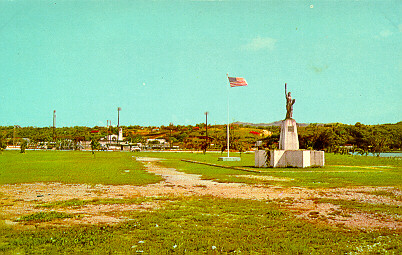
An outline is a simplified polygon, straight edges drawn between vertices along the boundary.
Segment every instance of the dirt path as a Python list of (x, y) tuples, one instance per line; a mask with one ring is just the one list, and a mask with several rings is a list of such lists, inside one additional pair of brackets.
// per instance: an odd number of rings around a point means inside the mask
[[(37, 207), (38, 203), (77, 199), (83, 200), (113, 198), (125, 198), (159, 196), (182, 196), (205, 195), (223, 198), (233, 198), (267, 200), (273, 200), (292, 210), (296, 216), (314, 221), (333, 224), (341, 224), (348, 227), (367, 228), (379, 228), (402, 229), (401, 217), (397, 215), (373, 214), (355, 211), (345, 211), (338, 206), (330, 203), (316, 203), (319, 198), (349, 200), (361, 203), (380, 204), (401, 206), (402, 202), (394, 200), (389, 197), (369, 194), (375, 190), (398, 192), (390, 188), (372, 188), (368, 187), (347, 189), (325, 189), (313, 190), (298, 188), (269, 187), (260, 185), (252, 185), (237, 183), (220, 183), (209, 180), (203, 180), (197, 175), (183, 173), (171, 168), (165, 168), (158, 165), (156, 158), (140, 158), (136, 159), (143, 162), (148, 172), (162, 176), (165, 180), (159, 183), (142, 186), (120, 185), (97, 185), (93, 186), (84, 184), (39, 183), (29, 184), (5, 185), (0, 186), (0, 191), (3, 195), (1, 201), (1, 219), (8, 224), (16, 224), (13, 220), (23, 215), (45, 210)], [(127, 220), (123, 217), (115, 216), (110, 212), (154, 209), (161, 205), (154, 203), (143, 203), (139, 205), (127, 204), (86, 205), (79, 208), (62, 208), (64, 212), (84, 215), (78, 220), (64, 220), (58, 224), (87, 223), (113, 223)], [(251, 175), (242, 177), (255, 178), (255, 176)], [(265, 178), (275, 178), (273, 177), (261, 177)]]

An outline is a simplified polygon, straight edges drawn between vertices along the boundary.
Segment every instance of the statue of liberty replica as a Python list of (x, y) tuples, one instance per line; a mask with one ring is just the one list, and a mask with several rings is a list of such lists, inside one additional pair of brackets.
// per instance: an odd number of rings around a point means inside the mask
[(291, 92), (287, 92), (287, 85), (285, 82), (285, 88), (286, 106), (286, 118), (284, 119), (292, 119), (293, 111), (293, 106), (295, 102), (295, 99), (292, 99), (291, 94)]
[(299, 150), (299, 143), (297, 129), (297, 124), (293, 117), (293, 106), (295, 103), (295, 99), (292, 99), (291, 92), (287, 92), (287, 85), (285, 82), (286, 115), (285, 119), (281, 121), (280, 128), (279, 150), (271, 150), (267, 151), (263, 150), (256, 150), (255, 155), (255, 167), (294, 167), (303, 168), (313, 166), (318, 166), (323, 167), (325, 164), (325, 160), (324, 151), (306, 150)]
[(281, 125), (281, 129), (279, 145), (279, 149), (282, 150), (298, 150), (299, 148), (299, 144), (297, 130), (297, 126), (296, 121), (292, 118), (293, 116), (293, 106), (296, 100), (291, 98), (291, 92), (287, 92), (287, 85), (285, 82), (285, 87), (286, 109), (286, 116), (285, 120), (282, 121)]

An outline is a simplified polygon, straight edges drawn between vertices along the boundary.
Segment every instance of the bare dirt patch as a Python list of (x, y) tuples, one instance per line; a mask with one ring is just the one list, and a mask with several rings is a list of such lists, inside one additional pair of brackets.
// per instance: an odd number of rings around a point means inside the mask
[[(319, 198), (338, 199), (356, 201), (362, 203), (381, 204), (401, 206), (402, 202), (395, 200), (388, 196), (373, 195), (372, 192), (380, 190), (390, 192), (400, 192), (390, 187), (377, 188), (369, 187), (334, 189), (325, 189), (311, 190), (297, 187), (289, 188), (258, 185), (251, 185), (239, 183), (220, 183), (209, 180), (202, 180), (199, 175), (183, 173), (171, 168), (160, 167), (157, 163), (160, 159), (150, 158), (137, 158), (138, 161), (143, 161), (148, 172), (162, 176), (165, 180), (159, 183), (142, 186), (120, 185), (95, 185), (51, 183), (42, 183), (7, 185), (0, 186), (0, 201), (2, 210), (0, 216), (3, 222), (15, 221), (20, 216), (42, 211), (54, 210), (38, 207), (38, 204), (75, 199), (81, 200), (102, 199), (113, 199), (164, 196), (213, 196), (223, 198), (233, 198), (267, 200), (277, 201), (287, 208), (293, 211), (299, 217), (314, 221), (319, 221), (336, 225), (344, 225), (348, 227), (367, 228), (379, 228), (402, 229), (402, 223), (398, 215), (386, 215), (382, 217), (362, 212), (355, 211), (351, 212), (340, 209), (340, 206), (327, 203), (315, 203), (314, 200)], [(120, 216), (118, 212), (134, 210), (155, 210), (164, 205), (155, 203), (126, 204), (88, 205), (77, 208), (67, 207), (59, 209), (64, 212), (81, 215), (80, 219), (65, 219), (57, 223), (63, 225), (78, 224), (115, 223), (123, 221), (128, 219)], [(240, 177), (251, 178), (257, 178), (253, 175), (242, 176)]]

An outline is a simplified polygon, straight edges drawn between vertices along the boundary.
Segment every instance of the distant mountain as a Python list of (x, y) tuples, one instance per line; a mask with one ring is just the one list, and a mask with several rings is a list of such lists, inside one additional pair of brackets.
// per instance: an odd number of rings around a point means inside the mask
[[(274, 121), (276, 122), (266, 123), (256, 123), (238, 122), (234, 122), (233, 124), (246, 126), (261, 127), (275, 126), (279, 126), (281, 125), (281, 121)], [(309, 125), (309, 123), (297, 123), (297, 127), (298, 126), (304, 127)]]

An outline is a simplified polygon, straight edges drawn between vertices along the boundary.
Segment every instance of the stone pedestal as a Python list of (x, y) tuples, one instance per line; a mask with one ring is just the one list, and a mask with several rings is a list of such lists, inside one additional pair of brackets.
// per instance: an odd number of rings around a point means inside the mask
[(297, 150), (299, 149), (299, 145), (297, 129), (296, 121), (293, 119), (286, 119), (282, 121), (281, 126), (281, 130), (279, 144), (279, 150)]
[[(268, 162), (267, 161), (267, 151), (263, 150), (256, 150), (255, 153), (255, 167), (261, 168), (262, 167), (268, 167), (267, 163), (270, 163)], [(270, 153), (269, 151), (268, 153)]]
[(270, 153), (270, 167), (294, 167), (303, 168), (313, 166), (324, 166), (324, 151), (297, 150), (271, 150)]
[(324, 151), (300, 150), (275, 150), (267, 151), (263, 150), (259, 150), (255, 152), (255, 167), (261, 168), (262, 167), (275, 167), (273, 168), (282, 167), (293, 167), (304, 168), (308, 167), (315, 166), (323, 167), (325, 164)]

